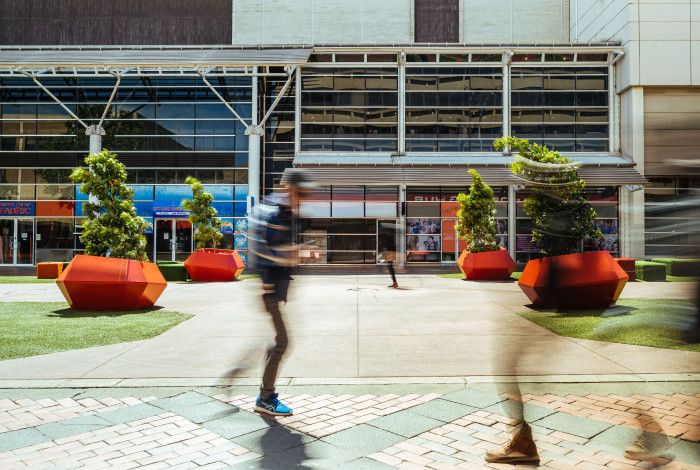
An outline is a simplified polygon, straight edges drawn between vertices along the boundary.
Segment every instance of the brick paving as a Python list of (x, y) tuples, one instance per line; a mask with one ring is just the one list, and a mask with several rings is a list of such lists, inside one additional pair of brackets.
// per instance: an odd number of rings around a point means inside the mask
[(133, 468), (147, 469), (166, 468), (222, 468), (261, 456), (212, 432), (174, 413), (164, 413), (158, 415), (72, 436), (11, 451), (0, 453), (0, 463), (4, 469), (23, 469), (86, 468), (90, 469), (113, 468), (127, 470)]
[[(491, 469), (516, 468), (509, 465), (484, 463), (485, 452), (504, 445), (509, 441), (514, 429), (514, 421), (503, 416), (483, 411), (479, 411), (368, 456), (370, 458), (394, 467), (407, 470), (420, 469)], [(610, 454), (589, 445), (589, 440), (574, 435), (533, 426), (533, 432), (541, 459), (539, 469), (575, 470), (618, 469), (618, 470), (648, 468), (649, 464), (630, 460)], [(662, 461), (664, 469), (698, 470), (700, 466), (685, 463)]]
[[(484, 453), (508, 442), (515, 423), (492, 406), (499, 397), (471, 390), (466, 396), (461, 390), (458, 395), (433, 393), (399, 395), (395, 394), (300, 394), (279, 396), (296, 411), (292, 417), (282, 417), (263, 425), (253, 418), (254, 397), (249, 395), (206, 395), (188, 392), (169, 401), (146, 398), (0, 400), (3, 417), (12, 416), (14, 424), (23, 423), (22, 431), (6, 431), (0, 435), (0, 447), (4, 436), (11, 441), (12, 435), (31, 431), (38, 425), (116, 409), (101, 429), (80, 429), (75, 434), (53, 439), (36, 431), (35, 441), (23, 441), (0, 452), (0, 469), (144, 468), (286, 468), (262, 461), (262, 438), (289, 439), (290, 434), (267, 432), (279, 426), (310, 436), (296, 441), (297, 446), (308, 446), (308, 468), (334, 468), (353, 469), (354, 461), (332, 462), (314, 453), (321, 449), (341, 455), (349, 449), (353, 451), (343, 459), (365, 458), (358, 468), (366, 468), (367, 461), (399, 469), (507, 469), (516, 467), (484, 463)], [(659, 462), (667, 470), (700, 470), (700, 446), (695, 438), (698, 427), (688, 416), (696, 414), (700, 395), (587, 395), (524, 395), (522, 400), (557, 412), (533, 423), (533, 431), (542, 460), (539, 468), (558, 470), (617, 470), (651, 468), (649, 464), (622, 458), (622, 447), (631, 444), (627, 439), (612, 443), (598, 431), (577, 431), (567, 419), (606, 423), (601, 429), (628, 431), (637, 418), (633, 411), (641, 409), (659, 419), (665, 430), (668, 425), (678, 436), (671, 444), (682, 443), (686, 450), (677, 461)], [(239, 408), (238, 412), (220, 414), (225, 403)], [(248, 430), (228, 433), (236, 422)], [(160, 407), (176, 405), (171, 412)], [(556, 424), (563, 415), (565, 424)]]
[(624, 396), (614, 394), (606, 395), (598, 395), (592, 394), (584, 396), (568, 395), (564, 396), (524, 394), (522, 399), (526, 402), (568, 413), (577, 416), (587, 417), (600, 421), (643, 429), (650, 432), (659, 433), (693, 442), (700, 442), (700, 394), (692, 395), (677, 394), (669, 395), (654, 394), (649, 396), (640, 395)]
[(80, 416), (90, 415), (113, 410), (154, 400), (156, 397), (137, 398), (131, 397), (118, 398), (84, 398), (80, 399), (66, 398), (57, 399), (45, 398), (37, 400), (29, 399), (12, 400), (8, 399), (0, 399), (0, 433), (33, 427), (43, 424), (55, 422)]
[[(315, 396), (309, 395), (292, 396), (280, 394), (280, 399), (294, 410), (294, 416), (277, 418), (277, 422), (291, 429), (319, 438), (368, 422), (379, 417), (389, 415), (438, 398), (440, 394), (434, 393), (425, 395), (413, 394), (401, 396), (394, 394), (378, 395), (332, 395), (328, 394)], [(253, 413), (255, 396), (239, 395), (231, 397), (224, 395), (215, 395), (214, 398), (236, 406)]]

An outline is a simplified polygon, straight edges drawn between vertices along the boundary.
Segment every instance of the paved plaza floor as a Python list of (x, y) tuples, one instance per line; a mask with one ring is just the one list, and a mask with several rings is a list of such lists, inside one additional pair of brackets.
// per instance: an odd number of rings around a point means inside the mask
[[(671, 374), (700, 372), (700, 353), (677, 351), (565, 338), (554, 334), (515, 314), (527, 310), (528, 300), (515, 283), (475, 283), (429, 275), (401, 277), (402, 290), (388, 289), (385, 276), (298, 276), (293, 285), (289, 304), (285, 308), (291, 343), (281, 374), (293, 378), (446, 377), (509, 375), (550, 375)], [(213, 284), (170, 284), (157, 305), (196, 316), (154, 339), (0, 362), (0, 380), (35, 379), (54, 380), (89, 379), (218, 378), (235, 366), (246, 366), (241, 377), (259, 377), (262, 354), (273, 337), (272, 326), (260, 300), (260, 281), (253, 279), (235, 283)], [(61, 294), (54, 284), (12, 285), (0, 285), (0, 301), (63, 301)], [(690, 283), (630, 283), (622, 294), (628, 298), (688, 298)], [(512, 356), (519, 360), (514, 366)]]
[[(429, 275), (402, 276), (403, 290), (390, 290), (383, 276), (298, 276), (286, 312), (293, 347), (282, 367), (278, 390), (296, 412), (290, 418), (264, 419), (252, 411), (262, 354), (273, 334), (260, 302), (260, 285), (257, 279), (228, 284), (170, 284), (158, 305), (195, 316), (158, 337), (148, 340), (0, 362), (0, 469), (139, 468), (332, 469), (504, 469), (512, 466), (485, 464), (484, 452), (507, 442), (512, 430), (515, 399), (525, 402), (525, 415), (533, 428), (544, 469), (577, 470), (653, 468), (651, 464), (624, 459), (624, 452), (641, 434), (666, 456), (653, 465), (669, 469), (700, 469), (700, 354), (558, 337), (517, 315), (529, 303), (515, 283), (471, 283)], [(0, 301), (61, 301), (59, 290), (52, 284), (0, 285)], [(622, 295), (628, 298), (687, 298), (690, 285), (670, 283), (631, 283)], [(514, 394), (513, 380), (520, 382), (521, 395)], [(235, 367), (235, 377), (223, 377)]]

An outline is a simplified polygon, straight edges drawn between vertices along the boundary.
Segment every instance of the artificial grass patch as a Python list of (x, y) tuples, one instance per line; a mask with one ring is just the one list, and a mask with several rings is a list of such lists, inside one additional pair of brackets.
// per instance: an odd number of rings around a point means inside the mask
[(0, 304), (0, 360), (19, 358), (55, 352), (147, 339), (161, 334), (185, 320), (189, 319), (192, 315), (158, 309), (154, 309), (130, 312), (80, 312), (69, 309), (67, 304), (62, 302), (9, 302)]
[[(458, 273), (457, 273), (438, 274), (438, 276), (442, 278), (455, 279), (463, 279), (464, 275), (460, 272)], [(519, 280), (522, 274), (522, 272), (514, 272), (510, 277), (510, 279), (515, 280)]]
[(623, 299), (610, 309), (574, 310), (556, 311), (536, 310), (520, 313), (521, 316), (559, 335), (576, 338), (690, 351), (700, 352), (700, 344), (688, 344), (682, 341), (683, 327), (688, 325), (692, 320), (695, 308), (692, 302), (678, 299)]
[(9, 284), (42, 283), (54, 283), (57, 281), (54, 279), (39, 279), (32, 275), (27, 276), (25, 275), (18, 276), (0, 276), (0, 284)]

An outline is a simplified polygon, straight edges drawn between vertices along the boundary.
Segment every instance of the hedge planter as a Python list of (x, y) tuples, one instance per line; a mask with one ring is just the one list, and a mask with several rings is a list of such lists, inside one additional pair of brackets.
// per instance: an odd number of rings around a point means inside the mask
[(124, 259), (77, 255), (56, 281), (64, 296), (73, 309), (91, 311), (122, 311), (137, 310), (152, 307), (166, 288), (167, 283), (157, 266), (152, 263)]
[(542, 258), (529, 261), (519, 281), (519, 285), (534, 305), (541, 307), (574, 308), (584, 309), (591, 308), (606, 308), (615, 303), (628, 280), (628, 275), (606, 250)]
[(661, 258), (652, 258), (651, 262), (664, 264), (666, 268), (666, 275), (673, 276), (683, 276), (685, 277), (700, 276), (700, 260), (698, 259)]
[(233, 250), (209, 249), (199, 249), (191, 254), (185, 262), (185, 267), (189, 276), (193, 281), (206, 282), (228, 282), (236, 280), (243, 271), (245, 267), (243, 260), (237, 252)]
[(667, 270), (667, 266), (661, 263), (645, 261), (636, 261), (636, 276), (638, 280), (649, 282), (662, 281), (666, 281)]
[(459, 268), (468, 280), (507, 280), (514, 271), (516, 267), (515, 263), (508, 252), (502, 248), (497, 251), (489, 251), (477, 253), (471, 253), (466, 250), (462, 252), (457, 262)]
[(187, 271), (183, 263), (179, 262), (158, 262), (157, 265), (162, 274), (167, 281), (180, 282), (185, 282), (188, 280), (188, 276)]
[(38, 279), (57, 279), (60, 275), (64, 269), (64, 262), (42, 262), (36, 264), (36, 274)]

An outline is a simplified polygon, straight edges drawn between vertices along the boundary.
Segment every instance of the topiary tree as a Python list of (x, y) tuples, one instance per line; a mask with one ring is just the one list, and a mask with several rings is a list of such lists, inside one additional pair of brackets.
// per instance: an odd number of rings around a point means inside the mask
[(493, 189), (485, 183), (477, 171), (470, 168), (469, 172), (474, 180), (468, 194), (459, 194), (457, 198), (460, 208), (457, 214), (459, 220), (456, 226), (458, 237), (468, 243), (468, 252), (475, 253), (500, 250), (500, 248), (496, 240), (497, 230), (494, 216), (496, 212)]
[(88, 255), (147, 261), (145, 231), (148, 223), (137, 215), (133, 202), (134, 191), (126, 185), (127, 174), (125, 166), (118, 160), (116, 155), (105, 149), (101, 153), (88, 155), (85, 159), (86, 167), (76, 168), (70, 175), (71, 181), (81, 185), (81, 192), (91, 195), (89, 201), (82, 204), (87, 219), (83, 224), (83, 231), (80, 238)]
[(188, 176), (185, 182), (191, 186), (193, 194), (193, 198), (183, 200), (181, 205), (186, 210), (191, 212), (189, 219), (195, 228), (194, 238), (196, 243), (197, 248), (216, 248), (220, 243), (223, 237), (221, 230), (221, 222), (217, 215), (216, 209), (212, 207), (214, 198), (212, 194), (204, 190), (202, 183), (192, 176)]
[(533, 222), (532, 238), (544, 256), (554, 256), (581, 252), (584, 238), (599, 236), (593, 225), (596, 213), (586, 199), (584, 193), (585, 183), (578, 175), (579, 164), (573, 163), (557, 151), (553, 151), (542, 145), (531, 143), (527, 140), (514, 137), (504, 137), (494, 141), (494, 149), (516, 154), (511, 167), (514, 174), (521, 177), (532, 185), (530, 193), (524, 201), (525, 211)]

